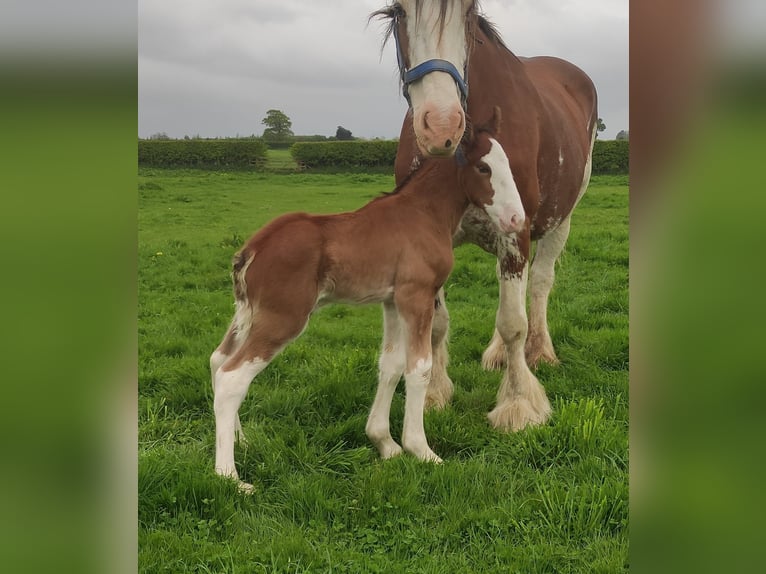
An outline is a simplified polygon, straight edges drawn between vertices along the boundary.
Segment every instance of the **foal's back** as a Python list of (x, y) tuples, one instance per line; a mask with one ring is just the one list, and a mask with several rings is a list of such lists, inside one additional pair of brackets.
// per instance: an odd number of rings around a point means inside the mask
[(414, 182), (405, 190), (377, 198), (356, 211), (329, 215), (314, 215), (302, 212), (291, 213), (278, 217), (253, 235), (240, 252), (239, 258), (245, 261), (252, 258), (245, 275), (249, 300), (256, 302), (265, 299), (279, 305), (291, 304), (302, 309), (329, 302), (368, 303), (389, 300), (397, 284), (415, 281), (433, 284), (436, 288), (447, 278), (452, 262), (451, 237), (423, 206), (428, 202)]

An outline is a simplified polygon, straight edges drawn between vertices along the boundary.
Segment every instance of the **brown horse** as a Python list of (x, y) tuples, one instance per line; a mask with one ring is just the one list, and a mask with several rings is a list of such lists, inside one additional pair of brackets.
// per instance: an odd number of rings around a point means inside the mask
[[(465, 152), (453, 160), (429, 161), (403, 181), (394, 192), (376, 199), (354, 212), (331, 215), (287, 214), (272, 221), (255, 234), (235, 256), (232, 274), (237, 311), (223, 341), (211, 356), (216, 424), (216, 472), (238, 479), (234, 461), (234, 439), (241, 432), (238, 410), (252, 381), (284, 347), (303, 331), (314, 309), (330, 302), (360, 303), (383, 302), (384, 334), (377, 391), (365, 431), (384, 459), (403, 452), (389, 431), (389, 412), (394, 391), (403, 373), (407, 389), (402, 439), (404, 450), (425, 461), (441, 461), (429, 447), (423, 428), (423, 408), (432, 365), (431, 334), (447, 327), (432, 324), (437, 295), (453, 267), (452, 238), (469, 204), (487, 214), (487, 221), (498, 228), (498, 236), (516, 233), (525, 226), (525, 215), (505, 153), (497, 142), (500, 116), (499, 108), (485, 128), (466, 132)], [(244, 490), (252, 486), (242, 482)]]
[[(394, 35), (404, 92), (410, 106), (402, 127), (395, 168), (397, 181), (403, 180), (423, 156), (451, 156), (465, 124), (465, 111), (476, 122), (486, 121), (497, 103), (501, 107), (505, 126), (498, 138), (508, 157), (527, 217), (523, 231), (509, 236), (498, 235), (483, 212), (469, 208), (455, 237), (455, 245), (470, 241), (496, 256), (500, 295), (495, 334), (482, 359), (485, 368), (507, 368), (497, 396), (497, 406), (488, 416), (495, 427), (512, 430), (548, 421), (550, 405), (543, 388), (528, 366), (534, 367), (541, 361), (558, 363), (547, 325), (547, 305), (554, 278), (554, 265), (568, 238), (572, 211), (588, 186), (597, 119), (597, 98), (593, 83), (583, 71), (568, 62), (552, 57), (518, 58), (506, 46), (491, 23), (479, 13), (476, 0), (401, 0), (371, 15), (390, 19), (389, 35)], [(434, 336), (433, 378), (428, 390), (427, 405), (442, 406), (451, 398), (453, 386), (446, 372), (446, 339)], [(537, 241), (536, 254), (529, 270), (530, 311), (527, 321), (526, 304), (530, 242)], [(437, 310), (436, 322), (448, 322), (444, 305)]]

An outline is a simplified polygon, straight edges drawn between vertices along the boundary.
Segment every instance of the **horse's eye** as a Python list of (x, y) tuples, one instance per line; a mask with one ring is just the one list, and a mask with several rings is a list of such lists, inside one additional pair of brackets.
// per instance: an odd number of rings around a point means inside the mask
[(489, 175), (491, 174), (491, 168), (486, 164), (481, 163), (476, 167), (480, 174)]
[(394, 13), (396, 17), (401, 18), (405, 18), (407, 14), (401, 4), (396, 4), (394, 7)]

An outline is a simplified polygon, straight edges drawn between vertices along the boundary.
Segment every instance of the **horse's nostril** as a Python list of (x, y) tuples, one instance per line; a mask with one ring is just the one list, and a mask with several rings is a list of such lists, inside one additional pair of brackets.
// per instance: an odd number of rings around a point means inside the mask
[(449, 149), (452, 145), (452, 143), (450, 139), (447, 139), (445, 143), (445, 148)]

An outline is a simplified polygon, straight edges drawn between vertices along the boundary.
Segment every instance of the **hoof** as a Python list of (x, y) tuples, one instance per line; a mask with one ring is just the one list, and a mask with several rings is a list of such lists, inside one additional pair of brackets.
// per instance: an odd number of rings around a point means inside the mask
[(488, 414), (488, 418), (493, 427), (500, 430), (508, 432), (514, 432), (519, 431), (529, 426), (535, 426), (544, 424), (549, 420), (551, 413), (551, 408), (547, 398), (544, 394), (541, 400), (539, 397), (534, 406), (531, 401), (525, 398), (516, 398), (512, 401), (497, 405), (495, 409)]
[(560, 364), (552, 345), (550, 341), (545, 342), (541, 338), (531, 337), (527, 339), (525, 347), (525, 357), (527, 365), (531, 368), (536, 368), (541, 363), (547, 363), (556, 366)]
[(238, 489), (240, 493), (247, 495), (252, 495), (255, 489), (253, 485), (249, 483), (242, 481), (238, 481)]
[(445, 375), (437, 377), (433, 376), (427, 388), (424, 406), (426, 410), (431, 409), (441, 410), (449, 403), (454, 391), (454, 385), (450, 378)]
[(443, 463), (443, 460), (431, 450), (429, 449), (424, 452), (420, 453), (410, 453), (424, 463), (441, 464)]
[(493, 370), (502, 370), (506, 365), (506, 356), (505, 349), (503, 344), (495, 344), (494, 340), (485, 351), (482, 356), (482, 367), (486, 370), (492, 371)]
[(386, 445), (379, 448), (379, 452), (381, 459), (385, 460), (390, 459), (396, 457), (400, 455), (404, 452), (401, 446), (400, 446), (395, 442), (392, 441), (392, 444)]

